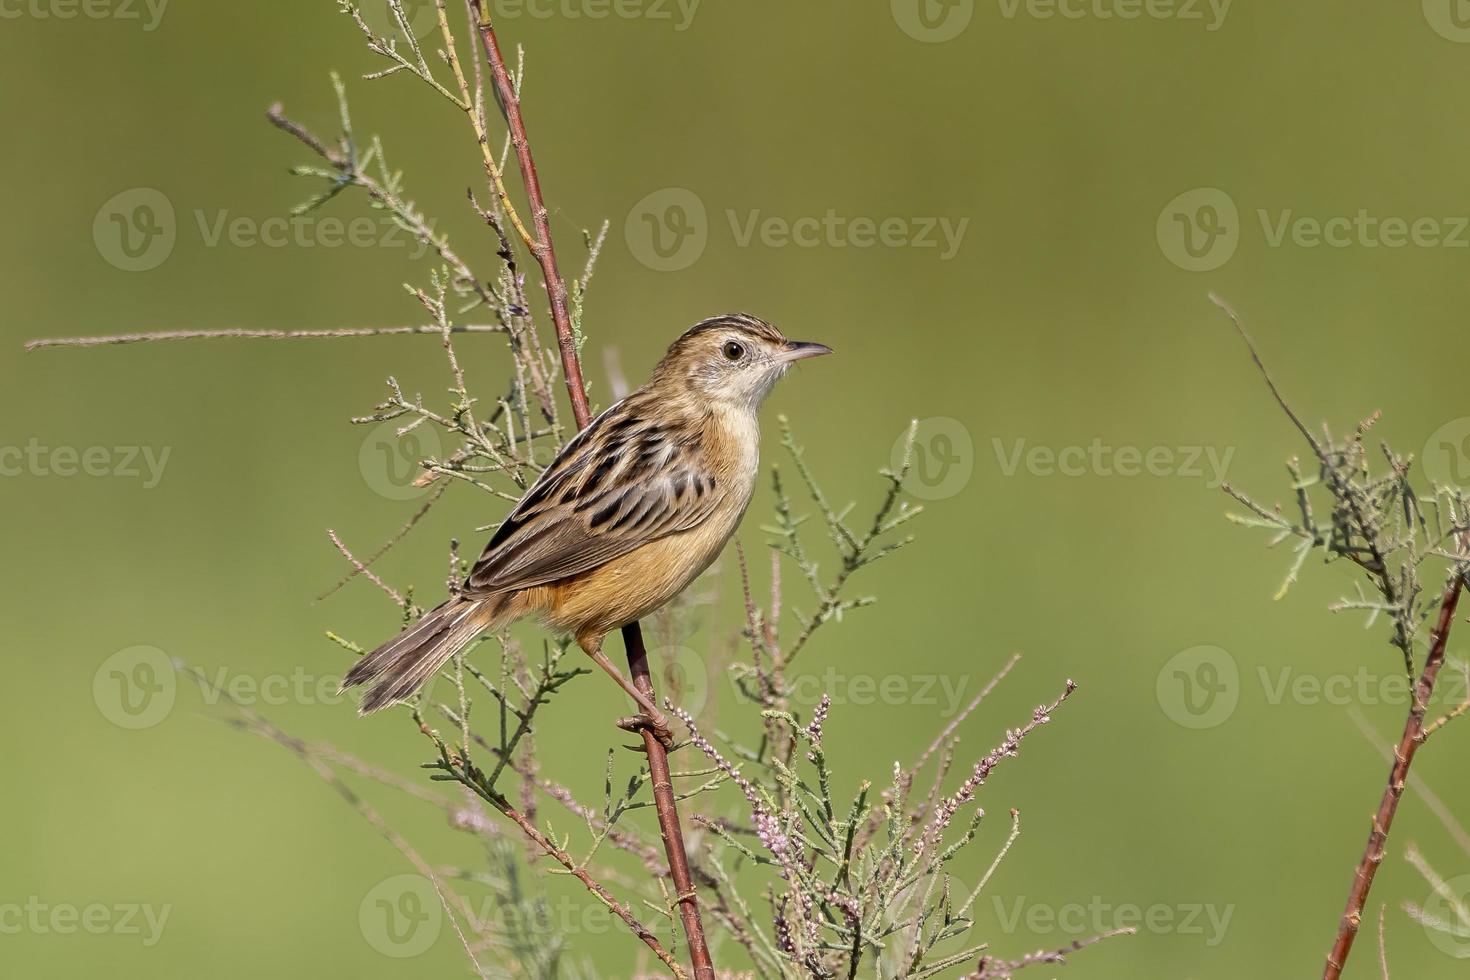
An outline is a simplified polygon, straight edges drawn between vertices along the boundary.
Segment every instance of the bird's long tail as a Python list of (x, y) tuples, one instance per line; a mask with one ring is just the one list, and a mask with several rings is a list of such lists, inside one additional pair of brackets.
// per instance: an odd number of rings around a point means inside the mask
[(410, 698), (453, 656), (483, 632), (505, 625), (514, 617), (510, 595), (496, 595), (482, 598), (452, 598), (430, 611), (395, 637), (360, 659), (347, 674), (342, 683), (342, 690), (362, 684), (372, 684), (358, 708), (363, 715)]

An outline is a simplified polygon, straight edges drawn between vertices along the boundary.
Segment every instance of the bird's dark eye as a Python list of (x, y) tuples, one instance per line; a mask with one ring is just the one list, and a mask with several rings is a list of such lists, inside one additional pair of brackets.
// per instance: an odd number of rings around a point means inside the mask
[(722, 349), (724, 356), (731, 361), (739, 360), (745, 354), (745, 349), (743, 345), (734, 341), (729, 341), (724, 344)]

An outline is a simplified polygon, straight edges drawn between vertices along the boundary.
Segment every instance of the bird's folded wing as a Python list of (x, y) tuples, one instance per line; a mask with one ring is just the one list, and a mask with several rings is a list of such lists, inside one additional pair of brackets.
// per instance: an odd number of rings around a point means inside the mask
[(680, 433), (628, 413), (625, 406), (614, 406), (568, 444), (508, 517), (487, 546), (465, 584), (467, 591), (491, 593), (532, 587), (586, 572), (659, 538), (697, 526), (712, 512), (722, 493), (705, 465), (698, 433)]

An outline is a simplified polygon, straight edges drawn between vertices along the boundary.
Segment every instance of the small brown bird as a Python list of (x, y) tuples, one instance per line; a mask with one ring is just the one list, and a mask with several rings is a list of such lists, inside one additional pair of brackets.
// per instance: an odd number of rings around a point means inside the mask
[(483, 632), (502, 629), (522, 617), (536, 616), (558, 634), (568, 634), (635, 699), (643, 713), (634, 723), (669, 739), (663, 715), (601, 652), (604, 635), (646, 616), (674, 598), (714, 561), (736, 529), (750, 501), (757, 475), (759, 452), (758, 406), (794, 361), (832, 352), (823, 344), (788, 341), (777, 328), (751, 315), (734, 314), (710, 318), (689, 329), (672, 344), (646, 384), (603, 412), (568, 443), (500, 525), (458, 593), (362, 659), (348, 672), (342, 687), (372, 683), (359, 709), (365, 714), (412, 696), (455, 654)]

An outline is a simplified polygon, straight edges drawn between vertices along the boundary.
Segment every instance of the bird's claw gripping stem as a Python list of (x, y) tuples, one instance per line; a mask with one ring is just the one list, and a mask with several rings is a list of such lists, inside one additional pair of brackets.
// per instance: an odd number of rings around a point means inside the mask
[[(619, 719), (616, 724), (621, 729), (632, 732), (648, 731), (668, 750), (672, 750), (675, 744), (672, 731), (669, 727), (666, 718), (660, 714), (654, 715), (645, 712)], [(645, 746), (629, 746), (638, 751), (643, 751)]]

